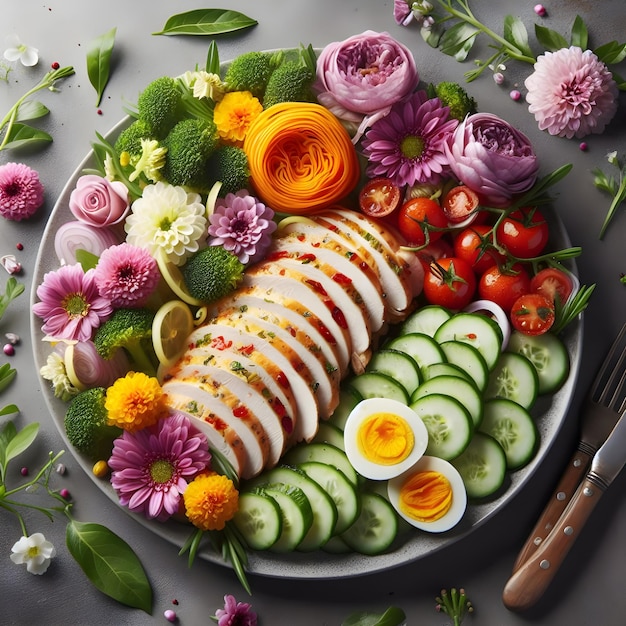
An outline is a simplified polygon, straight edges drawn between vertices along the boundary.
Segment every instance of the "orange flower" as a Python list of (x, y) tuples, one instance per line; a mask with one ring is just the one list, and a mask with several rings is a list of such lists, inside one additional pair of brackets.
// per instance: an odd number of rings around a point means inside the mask
[(212, 472), (198, 475), (187, 487), (183, 495), (187, 518), (198, 528), (204, 531), (213, 530), (222, 530), (227, 522), (233, 517), (238, 509), (239, 494), (232, 481), (225, 476)]
[(214, 119), (219, 135), (223, 140), (237, 145), (242, 143), (250, 126), (255, 119), (262, 112), (263, 108), (259, 100), (247, 91), (235, 91), (226, 93), (221, 101), (216, 104), (214, 111)]
[(274, 105), (259, 114), (248, 130), (243, 146), (248, 158), (252, 182), (258, 195), (263, 202), (275, 210), (295, 214), (308, 214), (338, 202), (354, 189), (360, 177), (360, 169), (356, 151), (346, 130), (332, 113), (317, 103), (286, 102)]
[(163, 391), (157, 379), (140, 372), (129, 372), (125, 377), (117, 379), (115, 383), (107, 389), (105, 407), (108, 412), (108, 423), (130, 432), (134, 432), (156, 423), (165, 411), (166, 407)]

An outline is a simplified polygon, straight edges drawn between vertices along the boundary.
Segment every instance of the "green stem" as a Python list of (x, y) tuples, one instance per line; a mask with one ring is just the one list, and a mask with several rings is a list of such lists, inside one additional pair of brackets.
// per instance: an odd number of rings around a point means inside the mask
[(626, 176), (620, 174), (620, 185), (616, 193), (613, 198), (612, 202), (606, 216), (600, 232), (599, 238), (602, 239), (610, 222), (612, 219), (619, 205), (624, 201), (626, 194)]

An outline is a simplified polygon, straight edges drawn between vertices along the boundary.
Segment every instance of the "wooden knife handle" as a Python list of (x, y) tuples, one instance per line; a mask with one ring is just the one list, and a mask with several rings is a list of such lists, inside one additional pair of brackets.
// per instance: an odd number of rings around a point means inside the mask
[(537, 549), (543, 542), (555, 525), (570, 501), (581, 481), (586, 474), (592, 459), (594, 451), (587, 446), (581, 446), (573, 455), (565, 469), (561, 478), (551, 497), (518, 555), (513, 568), (513, 572), (520, 568), (523, 564)]
[(571, 501), (551, 533), (530, 558), (511, 576), (503, 591), (503, 604), (512, 611), (524, 611), (533, 606), (541, 598), (556, 574), (570, 549), (582, 530), (586, 521), (605, 490), (586, 477), (574, 495)]

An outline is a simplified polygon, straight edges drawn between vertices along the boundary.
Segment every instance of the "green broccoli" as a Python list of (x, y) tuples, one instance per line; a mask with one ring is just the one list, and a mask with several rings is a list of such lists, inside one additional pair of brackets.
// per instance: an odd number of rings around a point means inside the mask
[(114, 145), (114, 149), (118, 155), (126, 152), (130, 155), (131, 163), (138, 160), (142, 153), (141, 140), (153, 138), (148, 127), (147, 123), (141, 120), (135, 120), (128, 127), (121, 131)]
[(108, 413), (105, 407), (106, 389), (102, 387), (96, 387), (82, 391), (71, 400), (64, 418), (65, 432), (70, 443), (78, 450), (88, 456), (92, 461), (109, 458), (111, 452), (113, 440), (123, 432), (117, 427), (107, 424)]
[(152, 325), (154, 313), (146, 308), (121, 308), (115, 310), (110, 318), (97, 329), (93, 340), (98, 353), (105, 359), (111, 359), (119, 348), (127, 351), (131, 358), (135, 367), (152, 377), (156, 374), (154, 362), (156, 358), (152, 341)]
[(217, 149), (208, 161), (208, 173), (212, 180), (221, 182), (220, 196), (224, 197), (227, 193), (235, 193), (240, 190), (248, 188), (250, 173), (247, 156), (245, 152), (241, 147), (226, 145)]
[(173, 185), (188, 186), (202, 190), (208, 190), (211, 186), (207, 172), (208, 160), (218, 144), (218, 136), (216, 127), (213, 121), (194, 119), (183, 119), (176, 124), (162, 142), (162, 146), (167, 149), (165, 165), (161, 173), (167, 182)]
[(312, 102), (316, 100), (312, 87), (316, 74), (308, 66), (298, 61), (286, 61), (277, 68), (272, 74), (268, 82), (263, 99), (263, 104), (264, 108), (268, 108), (275, 104), (283, 102)]
[(438, 97), (444, 106), (448, 106), (450, 110), (449, 116), (462, 121), (467, 115), (476, 113), (477, 109), (477, 103), (466, 91), (462, 86), (455, 82), (445, 81), (438, 84), (431, 89), (431, 97)]
[(239, 285), (243, 278), (244, 266), (235, 254), (219, 245), (204, 247), (192, 255), (181, 269), (186, 288), (193, 297), (206, 303), (211, 302), (229, 293)]
[(229, 91), (249, 91), (254, 96), (261, 100), (265, 91), (266, 86), (270, 77), (276, 66), (277, 60), (281, 57), (271, 53), (251, 51), (241, 54), (232, 61), (225, 74), (224, 81)]
[(177, 80), (167, 76), (156, 79), (146, 86), (139, 96), (137, 103), (138, 119), (146, 123), (152, 135), (158, 139), (163, 139), (179, 119), (181, 111), (182, 93), (179, 88)]

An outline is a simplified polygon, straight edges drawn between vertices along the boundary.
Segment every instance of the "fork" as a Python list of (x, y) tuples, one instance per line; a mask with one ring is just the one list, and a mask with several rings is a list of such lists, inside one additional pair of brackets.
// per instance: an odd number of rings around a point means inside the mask
[(513, 567), (515, 573), (545, 540), (567, 506), (582, 479), (586, 474), (595, 453), (605, 440), (626, 407), (626, 325), (625, 323), (608, 353), (591, 387), (582, 409), (582, 416), (580, 435), (578, 445), (549, 501), (519, 553)]

